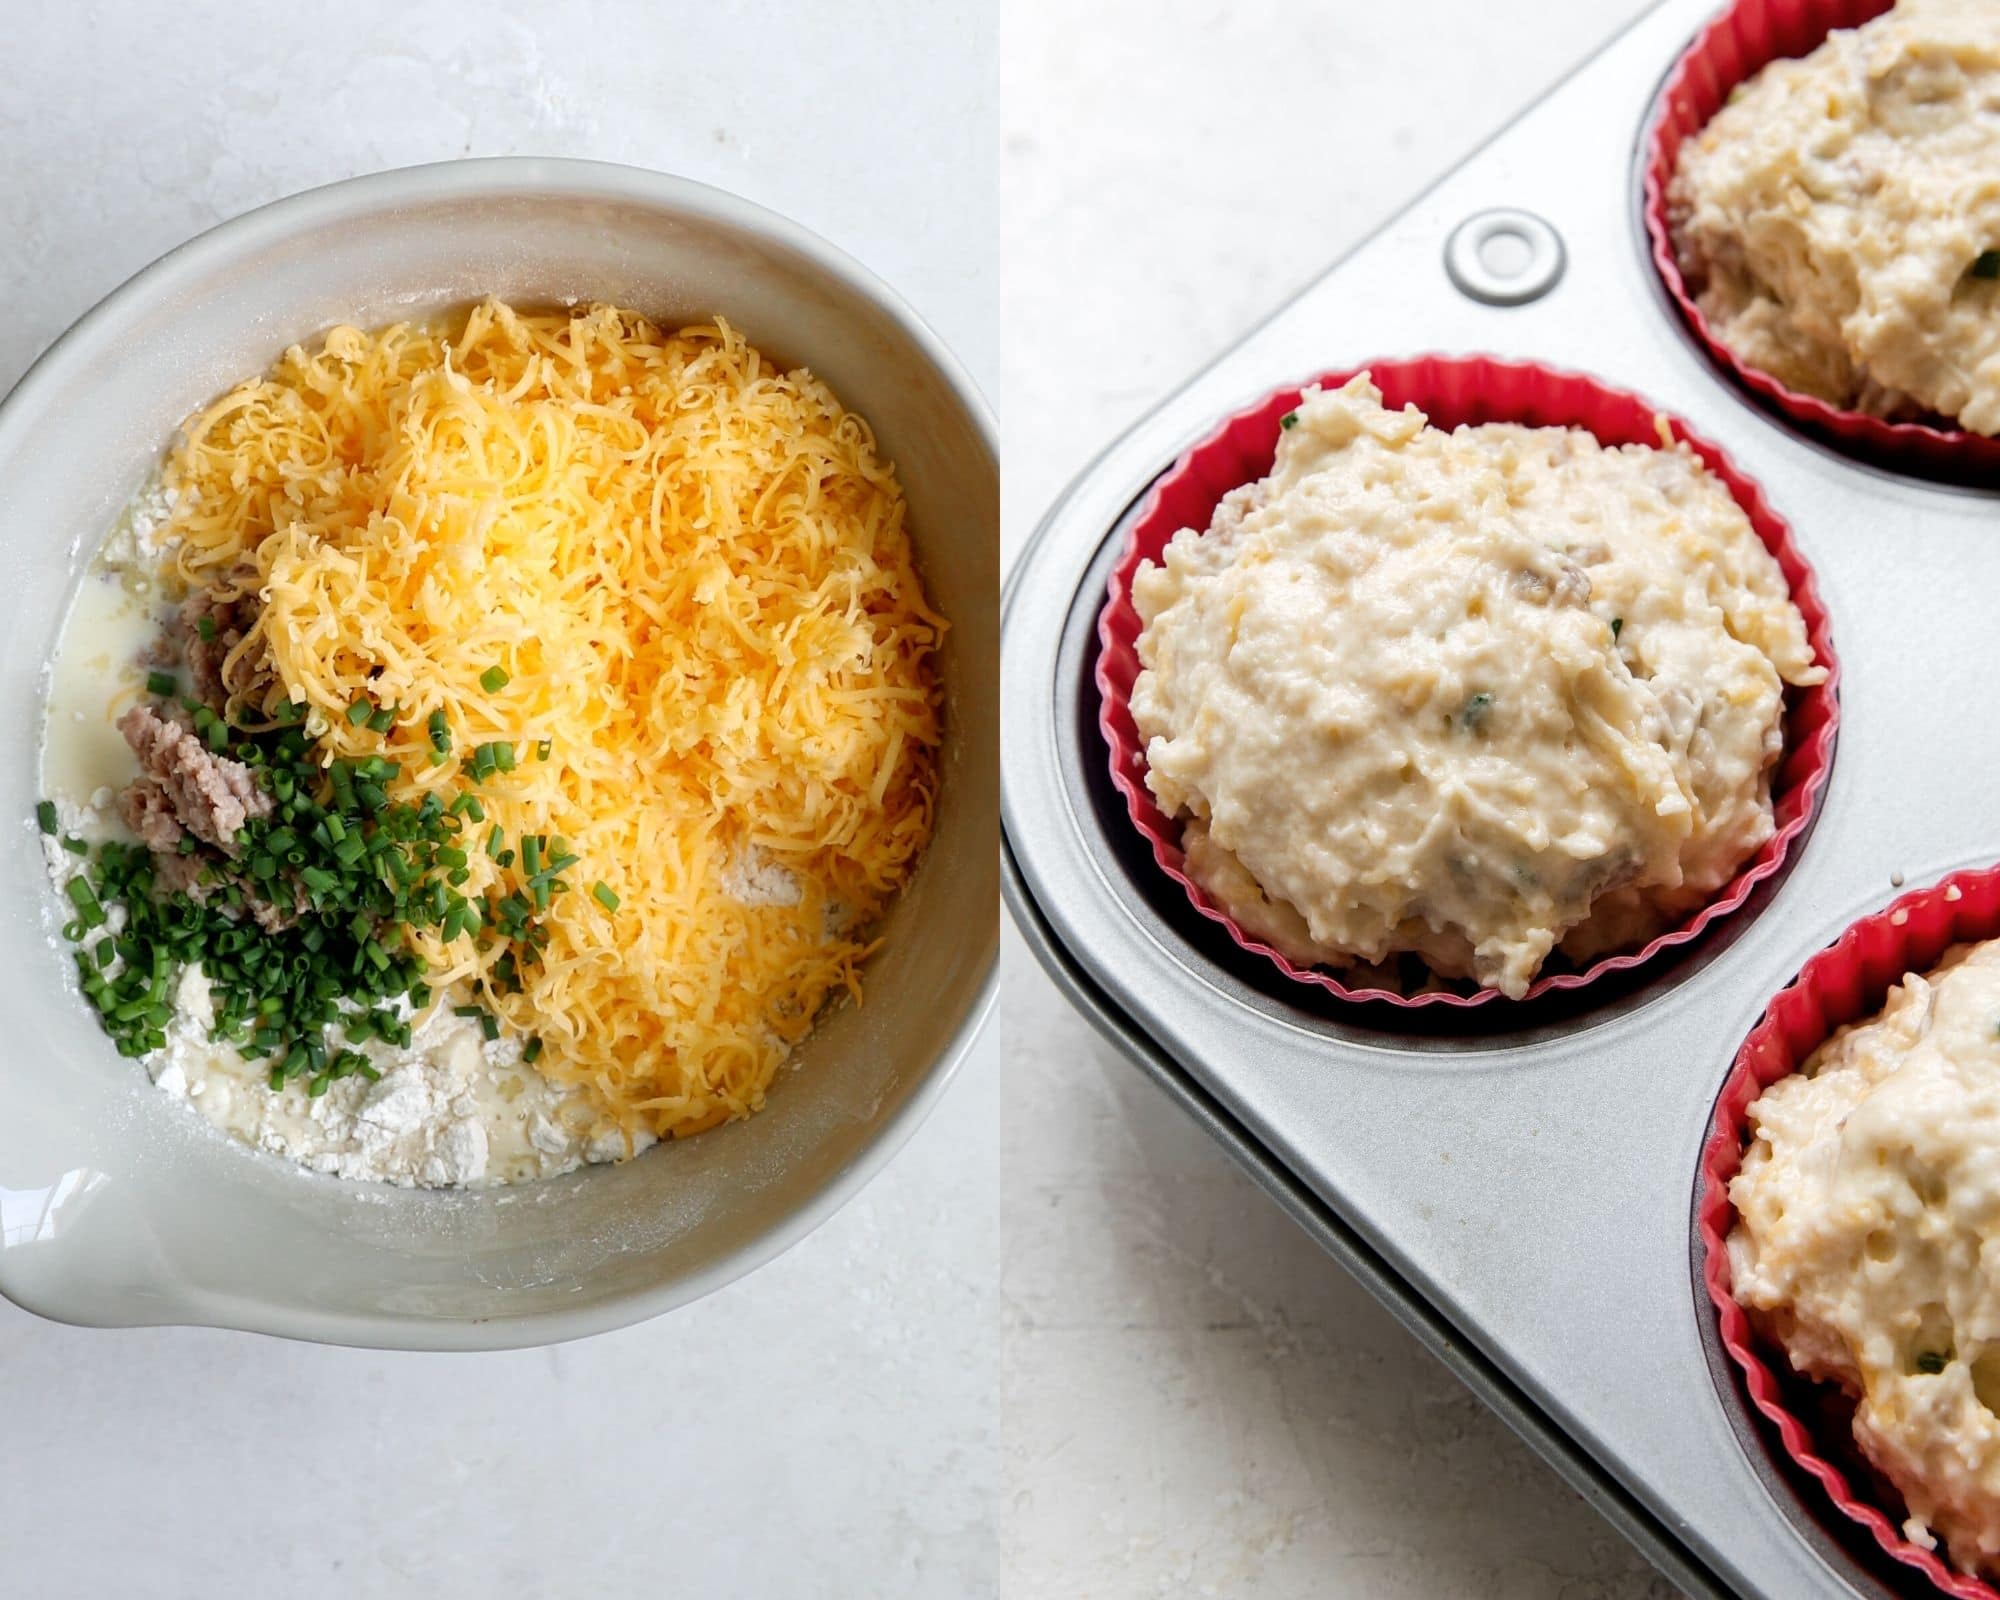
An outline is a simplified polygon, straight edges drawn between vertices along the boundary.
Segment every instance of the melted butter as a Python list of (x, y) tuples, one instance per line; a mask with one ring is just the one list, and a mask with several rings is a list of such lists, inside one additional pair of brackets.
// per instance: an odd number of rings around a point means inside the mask
[(116, 727), (116, 720), (143, 690), (145, 670), (139, 658), (157, 637), (163, 619), (154, 584), (95, 562), (85, 574), (64, 625), (51, 673), (41, 755), (41, 793), (66, 796), (81, 804), (100, 788), (122, 786), (137, 774), (136, 762)]

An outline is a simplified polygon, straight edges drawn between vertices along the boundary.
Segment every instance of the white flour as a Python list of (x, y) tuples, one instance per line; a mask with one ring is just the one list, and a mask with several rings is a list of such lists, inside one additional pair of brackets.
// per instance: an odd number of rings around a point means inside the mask
[(247, 1143), (337, 1177), (423, 1187), (474, 1186), (558, 1175), (588, 1161), (614, 1160), (626, 1154), (622, 1134), (573, 1093), (558, 1088), (520, 1060), (520, 1045), (512, 1039), (484, 1040), (476, 1022), (454, 1015), (442, 998), (416, 1019), (408, 1048), (371, 1040), (355, 1044), (382, 1075), (374, 1082), (358, 1075), (332, 1083), (316, 1098), (297, 1079), (274, 1093), (260, 1065), (209, 1039), (212, 1012), (208, 982), (197, 966), (182, 973), (166, 1047), (144, 1059), (153, 1080)]

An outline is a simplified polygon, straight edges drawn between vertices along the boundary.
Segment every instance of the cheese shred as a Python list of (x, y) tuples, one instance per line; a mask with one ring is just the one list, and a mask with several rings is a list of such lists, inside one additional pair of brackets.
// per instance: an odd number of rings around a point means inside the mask
[[(464, 828), (472, 897), (524, 890), (528, 870), (481, 848), (494, 824), (509, 843), (540, 834), (580, 858), (543, 915), (549, 943), (512, 986), (496, 967), (508, 944), (412, 935), (441, 987), (461, 983), (518, 1035), (542, 1040), (537, 1071), (586, 1089), (627, 1128), (685, 1135), (759, 1109), (776, 1068), (833, 994), (860, 996), (858, 966), (874, 949), (867, 930), (907, 876), (932, 831), (941, 707), (934, 656), (946, 624), (928, 606), (910, 553), (902, 494), (867, 425), (807, 371), (778, 371), (723, 320), (667, 334), (632, 312), (605, 307), (527, 316), (489, 299), (450, 327), (336, 328), (190, 419), (169, 463), (178, 574), (191, 588), (259, 598), (258, 618), (231, 660), (258, 662), (242, 717), (302, 701), (327, 760), (384, 755), (401, 766), (393, 797), (476, 795), (487, 822)], [(506, 745), (513, 764), (473, 781), (479, 746)], [(386, 734), (348, 716), (360, 702), (395, 714)]]

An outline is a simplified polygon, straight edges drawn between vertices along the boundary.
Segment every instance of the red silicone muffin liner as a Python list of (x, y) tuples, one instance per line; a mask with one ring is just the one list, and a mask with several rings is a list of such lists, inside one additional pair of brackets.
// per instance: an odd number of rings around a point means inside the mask
[(2000, 479), (2000, 440), (1961, 430), (1946, 422), (1891, 421), (1838, 407), (1791, 389), (1771, 375), (1748, 365), (1718, 340), (1688, 290), (1672, 243), (1666, 195), (1683, 141), (1697, 133), (1721, 109), (1733, 89), (1772, 61), (1806, 55), (1836, 29), (1855, 27), (1889, 10), (1894, 0), (1735, 0), (1704, 27), (1665, 79), (1648, 133), (1643, 180), (1644, 217), (1654, 260), (1669, 295), (1709, 356), (1744, 386), (1809, 431), (1864, 459), (1920, 475), (1989, 482)]
[(1821, 1484), (1842, 1514), (1865, 1527), (1888, 1555), (1926, 1574), (1943, 1591), (1962, 1600), (2000, 1600), (1993, 1586), (1947, 1565), (1941, 1556), (1912, 1543), (1900, 1532), (1901, 1515), (1871, 1501), (1869, 1485), (1858, 1485), (1819, 1448), (1813, 1429), (1787, 1406), (1778, 1374), (1743, 1309), (1733, 1297), (1726, 1238), (1737, 1217), (1727, 1191), (1749, 1142), (1748, 1109), (1766, 1087), (1796, 1070), (1837, 1028), (1878, 1012), (1889, 990), (1908, 973), (1930, 972), (1951, 945), (2000, 937), (2000, 868), (1958, 872), (1935, 885), (1913, 891), (1858, 922), (1808, 961), (1795, 979), (1776, 996), (1741, 1048), (1719, 1095), (1702, 1158), (1696, 1221), (1704, 1252), (1704, 1280), (1726, 1349), (1743, 1373), (1753, 1405), (1774, 1424), (1787, 1455)]
[[(1661, 421), (1723, 481), (1784, 573), (1827, 680), (1808, 689), (1787, 691), (1786, 749), (1773, 779), (1775, 832), (1718, 895), (1684, 923), (1635, 950), (1601, 956), (1583, 970), (1543, 974), (1523, 999), (1580, 988), (1602, 976), (1635, 968), (1663, 950), (1695, 939), (1710, 923), (1741, 906), (1755, 887), (1777, 871), (1793, 844), (1808, 829), (1830, 770), (1838, 719), (1838, 668), (1817, 583), (1788, 526), (1722, 450), (1642, 399), (1579, 374), (1483, 357), (1424, 356), (1370, 363), (1309, 380), (1331, 390), (1367, 370), (1392, 409), (1415, 403), (1439, 428), (1493, 422), (1582, 427), (1607, 444), (1658, 444)], [(1158, 560), (1167, 541), (1183, 526), (1205, 530), (1225, 493), (1264, 476), (1274, 464), (1280, 417), (1298, 405), (1303, 385), (1280, 390), (1235, 413), (1186, 451), (1144, 498), (1110, 582), (1098, 629), (1101, 648), (1094, 676), (1101, 694), (1099, 723), (1109, 749), (1111, 778), (1162, 871), (1181, 886), (1199, 913), (1222, 926), (1238, 946), (1266, 959), (1287, 977), (1344, 999), (1400, 1006), (1467, 1007), (1505, 998), (1496, 989), (1434, 988), (1407, 994), (1299, 965), (1242, 929), (1186, 872), (1179, 823), (1163, 814), (1146, 785), (1144, 745), (1132, 720), (1128, 699), (1140, 668), (1135, 646), (1141, 627), (1129, 593), (1140, 560)]]

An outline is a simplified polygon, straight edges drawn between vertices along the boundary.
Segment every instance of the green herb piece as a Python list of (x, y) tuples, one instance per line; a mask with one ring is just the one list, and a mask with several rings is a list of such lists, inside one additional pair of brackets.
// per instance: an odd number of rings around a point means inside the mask
[(1491, 693), (1478, 692), (1468, 697), (1461, 710), (1459, 719), (1462, 727), (1468, 731), (1477, 731), (1488, 718), (1493, 703)]
[(1948, 1363), (1944, 1352), (1927, 1351), (1917, 1354), (1914, 1364), (1916, 1372), (1933, 1376), (1942, 1373)]
[(431, 713), (428, 720), (428, 729), (430, 741), (434, 752), (441, 755), (449, 751), (452, 742), (446, 713), (441, 707)]
[(177, 689), (177, 681), (173, 675), (163, 671), (155, 670), (148, 673), (146, 683), (148, 694), (160, 697), (172, 697)]
[(541, 739), (536, 744), (537, 761), (546, 761), (550, 758), (552, 751), (552, 739)]
[(620, 906), (620, 897), (601, 880), (593, 885), (592, 894), (607, 911), (615, 912)]
[(1614, 643), (1618, 640), (1622, 632), (1623, 622), (1622, 616), (1613, 619), (1610, 625)]
[(1981, 252), (1968, 270), (1970, 277), (1986, 280), (2000, 279), (2000, 249), (1989, 249)]
[(538, 1036), (530, 1038), (523, 1047), (521, 1060), (526, 1064), (533, 1064), (541, 1055), (544, 1047), (542, 1039)]
[(359, 727), (366, 723), (373, 714), (375, 709), (372, 703), (364, 697), (356, 699), (347, 709), (345, 714), (347, 722), (352, 726)]
[(1281, 430), (1288, 431), (1295, 427), (1300, 419), (1297, 410), (1285, 414), (1278, 420)]
[(511, 772), (515, 767), (515, 755), (513, 743), (505, 741), (488, 741), (474, 747), (472, 759), (472, 770), (476, 781), (483, 781), (496, 771)]
[(82, 875), (69, 880), (65, 887), (65, 893), (75, 907), (85, 928), (93, 928), (104, 925), (108, 917), (90, 883)]
[(78, 855), (87, 855), (90, 847), (86, 841), (79, 836), (69, 835), (62, 839), (62, 847), (70, 853)]
[(504, 669), (496, 665), (483, 672), (479, 680), (483, 689), (490, 694), (499, 692), (511, 681), (510, 676)]
[(367, 727), (372, 731), (379, 733), (388, 733), (393, 727), (399, 707), (390, 706), (376, 709), (365, 718)]
[(196, 625), (198, 637), (204, 642), (212, 642), (216, 635), (216, 624), (213, 616), (203, 615), (198, 620)]
[(40, 833), (53, 836), (58, 830), (58, 814), (56, 805), (51, 800), (41, 800), (36, 807), (36, 817)]

